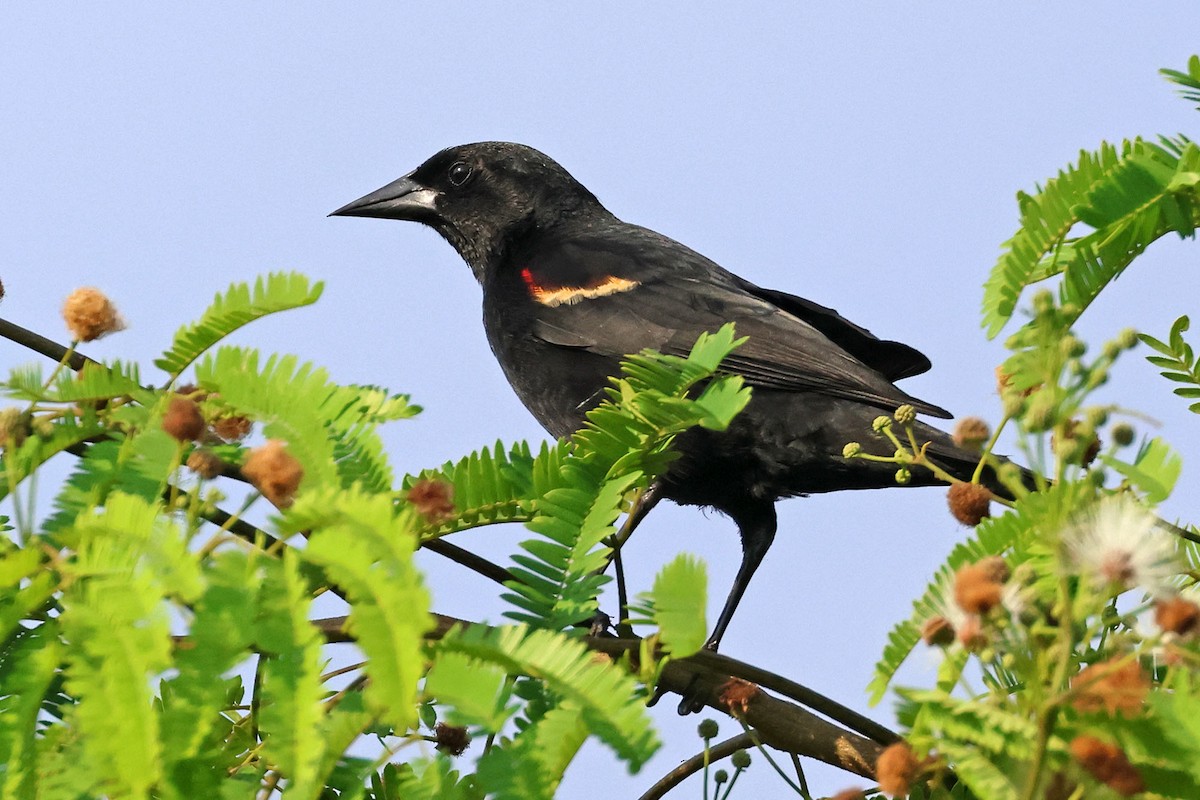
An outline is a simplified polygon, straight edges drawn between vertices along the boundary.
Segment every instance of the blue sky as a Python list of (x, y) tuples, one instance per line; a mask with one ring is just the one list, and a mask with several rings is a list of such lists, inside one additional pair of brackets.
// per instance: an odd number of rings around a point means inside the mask
[[(151, 359), (218, 289), (270, 270), (300, 270), (328, 284), (319, 305), (255, 325), (237, 340), (324, 363), (341, 382), (376, 382), (412, 394), (427, 412), (390, 430), (388, 443), (398, 469), (416, 471), (493, 442), (544, 437), (513, 396), (489, 353), (479, 322), (479, 292), (463, 263), (434, 233), (406, 223), (326, 218), (327, 212), (399, 176), (444, 146), (483, 139), (521, 140), (557, 158), (620, 217), (670, 234), (757, 283), (813, 298), (886, 337), (904, 340), (930, 355), (935, 369), (903, 387), (959, 414), (997, 415), (992, 370), (1004, 351), (978, 328), (979, 287), (1017, 221), (1014, 197), (1105, 138), (1197, 131), (1197, 115), (1155, 72), (1161, 67), (1181, 68), (1197, 47), (1191, 3), (1008, 4), (983, 9), (964, 3), (748, 4), (618, 4), (555, 8), (542, 4), (260, 3), (7, 4), (0, 12), (0, 220), (0, 276), (8, 292), (0, 314), (60, 339), (59, 305), (77, 285), (99, 285), (116, 300), (130, 329), (87, 348), (91, 356)], [(885, 635), (962, 532), (945, 511), (943, 492), (930, 489), (844, 494), (782, 503), (779, 536), (725, 639), (724, 652), (788, 675), (857, 708)], [(1161, 335), (1177, 315), (1197, 311), (1196, 243), (1161, 242), (1087, 314), (1081, 329), (1095, 344), (1130, 324)], [(740, 550), (730, 521), (692, 509), (662, 508), (653, 514), (630, 546), (631, 584), (641, 588), (676, 551), (686, 548), (709, 561), (713, 613), (732, 576)], [(602, 748), (591, 748), (567, 776), (563, 797), (592, 797), (598, 780), (610, 796), (633, 797), (696, 748), (695, 720), (655, 711), (669, 745), (641, 775), (627, 778)], [(1184, 453), (1200, 452), (1195, 420), (1139, 355), (1120, 362), (1103, 398), (1151, 414)], [(429, 559), (436, 609), (465, 617), (498, 619), (501, 609), (486, 582)], [(522, 531), (486, 530), (465, 535), (460, 542), (503, 559)], [(759, 761), (742, 788), (749, 793), (782, 789)], [(856, 781), (814, 768), (813, 790), (830, 793)], [(1187, 462), (1179, 496), (1200, 491), (1200, 467)], [(29, 357), (0, 342), (0, 371)], [(918, 657), (911, 681), (929, 681), (933, 660)], [(870, 712), (888, 722), (887, 704)]]

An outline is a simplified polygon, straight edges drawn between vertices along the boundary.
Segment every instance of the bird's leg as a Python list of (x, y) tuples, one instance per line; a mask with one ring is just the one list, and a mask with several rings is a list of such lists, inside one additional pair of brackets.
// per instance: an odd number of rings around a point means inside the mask
[(645, 489), (635, 501), (621, 529), (611, 538), (609, 543), (613, 551), (610, 560), (614, 565), (619, 604), (617, 628), (621, 635), (631, 634), (624, 621), (627, 617), (628, 598), (621, 556), (621, 548), (648, 513), (661, 500), (661, 483), (653, 482)]
[(733, 511), (730, 515), (738, 526), (742, 543), (743, 557), (730, 592), (721, 611), (712, 634), (704, 647), (715, 652), (752, 577), (772, 544), (776, 532), (777, 522), (774, 502), (765, 501)]
[[(764, 501), (728, 512), (738, 526), (742, 542), (743, 555), (741, 564), (712, 634), (704, 646), (707, 650), (715, 652), (752, 577), (772, 544), (777, 528), (777, 520), (774, 502)], [(703, 708), (703, 702), (698, 698), (690, 685), (683, 693), (678, 708), (680, 716), (697, 712)], [(693, 686), (698, 675), (693, 677)]]

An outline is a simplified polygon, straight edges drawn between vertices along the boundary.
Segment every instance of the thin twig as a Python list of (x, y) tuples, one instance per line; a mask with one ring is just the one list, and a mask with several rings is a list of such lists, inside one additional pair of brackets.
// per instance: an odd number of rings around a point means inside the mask
[(754, 742), (750, 734), (743, 732), (707, 749), (698, 753), (680, 764), (662, 777), (644, 793), (640, 796), (639, 800), (659, 800), (669, 791), (689, 777), (704, 768), (706, 763), (711, 764), (731, 756), (734, 752), (753, 746)]

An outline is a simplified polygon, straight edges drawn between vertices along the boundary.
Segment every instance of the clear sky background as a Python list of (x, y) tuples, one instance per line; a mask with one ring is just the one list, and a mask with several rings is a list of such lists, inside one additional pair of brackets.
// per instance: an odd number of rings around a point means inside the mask
[[(1155, 73), (1199, 51), (1194, 2), (991, 5), (955, 3), (673, 3), (554, 7), (547, 4), (282, 3), (5, 4), (0, 13), (0, 273), (7, 291), (0, 315), (65, 340), (57, 309), (72, 288), (94, 284), (114, 297), (130, 329), (86, 348), (93, 357), (151, 359), (226, 285), (272, 270), (298, 270), (327, 283), (319, 305), (255, 324), (236, 341), (298, 354), (328, 367), (338, 381), (379, 383), (411, 394), (426, 413), (391, 428), (386, 439), (398, 470), (415, 472), (493, 442), (545, 437), (512, 394), (488, 350), (479, 321), (479, 290), (456, 254), (432, 232), (410, 223), (325, 217), (329, 211), (394, 179), (446, 145), (503, 138), (533, 145), (561, 162), (619, 216), (675, 237), (757, 283), (813, 298), (883, 336), (909, 342), (933, 359), (933, 372), (905, 382), (904, 389), (961, 414), (999, 415), (992, 371), (1005, 352), (979, 328), (980, 286), (1017, 221), (1014, 192), (1051, 176), (1082, 148), (1126, 136), (1199, 131), (1200, 115)], [(942, 489), (828, 495), (780, 504), (780, 533), (723, 643), (724, 652), (791, 677), (858, 709), (884, 638), (963, 531), (947, 514)], [(1095, 346), (1130, 324), (1160, 337), (1179, 313), (1200, 314), (1196, 242), (1159, 243), (1086, 314), (1081, 329)], [(630, 545), (631, 585), (638, 590), (680, 548), (697, 553), (710, 564), (710, 622), (736, 570), (740, 550), (732, 524), (721, 516), (672, 507), (656, 509)], [(634, 797), (698, 746), (695, 717), (680, 720), (667, 702), (654, 712), (668, 745), (640, 775), (628, 777), (602, 746), (591, 746), (568, 774), (562, 797)], [(1200, 454), (1197, 419), (1138, 354), (1122, 360), (1102, 398), (1150, 414), (1184, 453)], [(437, 611), (498, 622), (502, 610), (491, 584), (426, 557)], [(504, 560), (524, 532), (493, 528), (463, 535), (458, 542)], [(1190, 460), (1168, 514), (1194, 515), (1200, 465)], [(745, 798), (785, 790), (758, 759), (739, 789)], [(814, 768), (813, 791), (827, 794), (864, 781)], [(935, 658), (918, 653), (909, 681), (931, 682)], [(32, 357), (0, 342), (0, 372)], [(890, 723), (890, 702), (869, 712)]]

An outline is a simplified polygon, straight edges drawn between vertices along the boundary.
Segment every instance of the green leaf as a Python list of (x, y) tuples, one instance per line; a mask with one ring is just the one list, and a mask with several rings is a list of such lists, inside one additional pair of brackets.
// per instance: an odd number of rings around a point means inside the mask
[(510, 694), (506, 688), (507, 674), (503, 668), (493, 663), (488, 663), (459, 652), (436, 650), (425, 684), (425, 694), (453, 707), (449, 717), (453, 724), (481, 726), (490, 732), (498, 732), (516, 709), (508, 701)]
[(1162, 502), (1169, 496), (1182, 472), (1182, 458), (1162, 439), (1157, 437), (1142, 444), (1132, 464), (1124, 462), (1113, 456), (1105, 454), (1100, 457), (1103, 463), (1123, 475), (1138, 489), (1145, 494), (1146, 501), (1152, 505), (1156, 505)]
[(298, 556), (294, 550), (286, 550), (281, 561), (264, 560), (265, 578), (258, 587), (258, 612), (254, 621), (257, 644), (261, 651), (262, 690), (260, 724), (263, 734), (262, 753), (288, 779), (289, 795), (301, 798), (317, 798), (324, 782), (318, 770), (324, 759), (327, 744), (323, 732), (324, 712), (322, 706), (323, 690), (321, 682), (322, 642), (317, 630), (308, 621), (312, 592), (301, 575)]
[(631, 771), (638, 769), (659, 746), (632, 678), (620, 668), (612, 664), (597, 662), (582, 644), (560, 633), (521, 626), (494, 628), (472, 626), (467, 628), (453, 630), (436, 645), (437, 652), (459, 653), (499, 667), (508, 673), (526, 675), (541, 679), (549, 689), (580, 709), (590, 730), (614, 750), (619, 757), (628, 763)]
[(195, 789), (194, 778), (212, 758), (199, 756), (217, 726), (227, 705), (228, 683), (224, 676), (249, 654), (253, 631), (247, 621), (253, 617), (255, 596), (262, 575), (248, 555), (240, 550), (227, 550), (217, 554), (204, 575), (207, 584), (193, 607), (193, 617), (188, 632), (188, 646), (177, 651), (175, 667), (179, 674), (162, 684), (162, 736), (167, 767), (166, 774), (178, 797), (186, 797)]
[(7, 643), (0, 657), (0, 737), (0, 751), (4, 758), (2, 797), (34, 797), (36, 793), (38, 720), (44, 698), (58, 674), (65, 649), (58, 638), (59, 626), (53, 619), (35, 628), (23, 628)]
[[(1150, 244), (1170, 232), (1190, 237), (1200, 222), (1200, 210), (1193, 173), (1200, 172), (1200, 150), (1190, 141), (1164, 139), (1161, 145), (1138, 140), (1122, 142), (1120, 149), (1104, 142), (1096, 152), (1082, 152), (1077, 163), (1066, 168), (1032, 195), (1018, 194), (1022, 225), (1005, 246), (1005, 250), (986, 282), (983, 303), (983, 326), (993, 338), (1012, 316), (1023, 288), (1064, 272), (1060, 293), (1061, 304), (1074, 306), (1076, 316)], [(1094, 231), (1076, 239), (1067, 238), (1077, 223), (1090, 225)]]
[(350, 609), (347, 625), (367, 659), (365, 670), (370, 679), (364, 693), (372, 711), (400, 730), (416, 726), (417, 684), (424, 670), (423, 637), (433, 626), (429, 595), (413, 562), (417, 524), (414, 512), (408, 509), (398, 513), (389, 495), (371, 495), (355, 488), (339, 492), (315, 493), (301, 499), (289, 512), (285, 525), (312, 530), (302, 558), (325, 569), (332, 583), (345, 590)]
[(499, 800), (552, 800), (566, 770), (588, 737), (588, 731), (584, 713), (572, 703), (567, 702), (554, 707), (535, 723), (528, 726), (509, 742), (494, 748), (479, 761), (478, 776), (483, 786)]
[(1187, 66), (1187, 72), (1183, 72), (1169, 69), (1161, 69), (1160, 73), (1179, 86), (1183, 87), (1180, 91), (1181, 96), (1190, 101), (1200, 103), (1200, 56), (1192, 55), (1189, 59)]
[(655, 579), (652, 592), (647, 596), (653, 610), (653, 618), (659, 629), (663, 647), (674, 657), (679, 658), (688, 656), (698, 651), (704, 644), (708, 634), (705, 613), (707, 605), (707, 590), (706, 571), (704, 563), (690, 554), (682, 553), (661, 569)]
[(177, 331), (172, 345), (154, 364), (176, 378), (193, 362), (224, 337), (252, 321), (272, 313), (312, 304), (321, 296), (323, 283), (310, 284), (308, 278), (296, 273), (273, 273), (256, 280), (253, 290), (246, 283), (235, 283), (223, 294), (217, 295), (198, 321), (184, 326)]
[[(164, 600), (169, 586), (176, 578), (190, 584), (194, 581), (186, 566), (184, 540), (173, 526), (159, 519), (159, 507), (137, 497), (115, 493), (105, 509), (80, 517), (75, 526), (79, 551), (69, 569), (74, 578), (63, 595), (61, 623), (67, 643), (67, 689), (79, 700), (75, 713), (89, 759), (116, 794), (146, 798), (163, 773), (159, 718), (152, 705), (151, 679), (170, 664), (170, 633)], [(190, 594), (191, 585), (183, 587), (183, 594)]]

